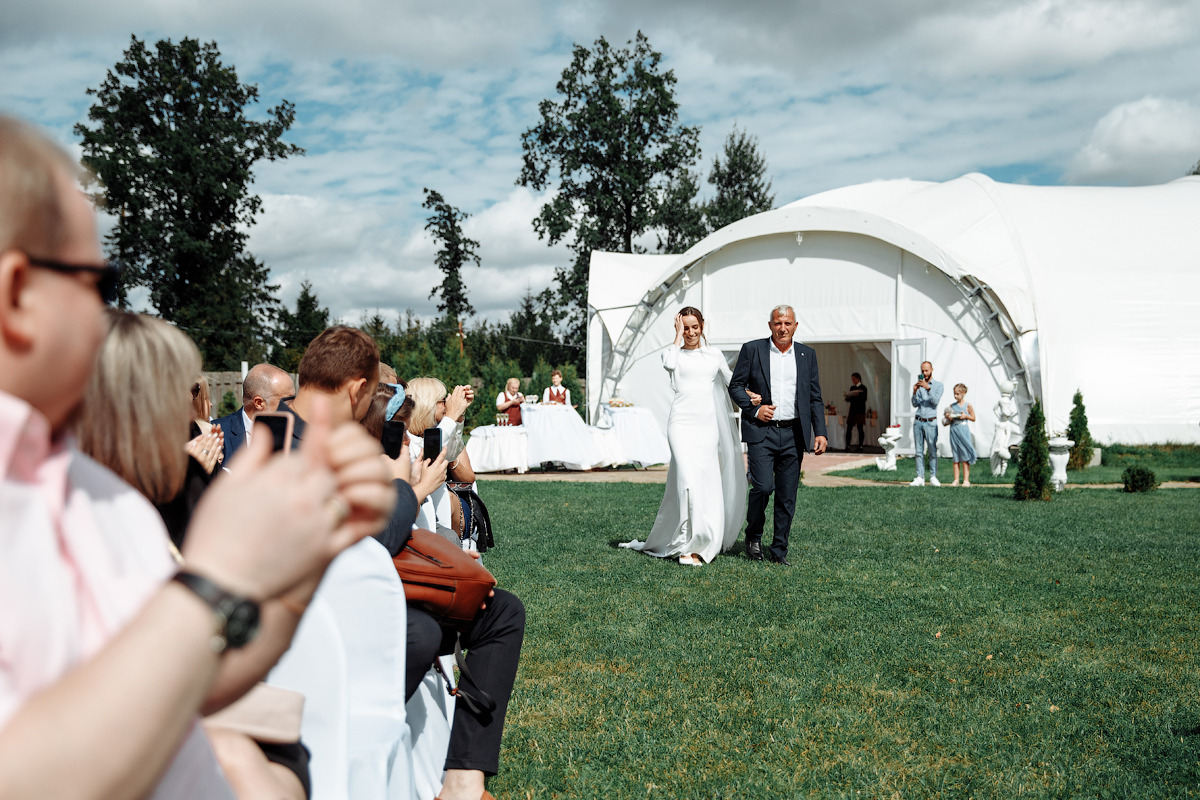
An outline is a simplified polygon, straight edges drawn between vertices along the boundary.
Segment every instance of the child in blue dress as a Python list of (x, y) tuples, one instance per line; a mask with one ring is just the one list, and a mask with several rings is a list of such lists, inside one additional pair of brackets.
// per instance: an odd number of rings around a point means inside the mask
[(953, 463), (953, 481), (950, 486), (959, 486), (959, 468), (961, 463), (963, 474), (962, 486), (967, 487), (971, 485), (969, 478), (970, 467), (977, 459), (968, 422), (975, 420), (974, 410), (970, 404), (963, 402), (968, 389), (964, 384), (960, 383), (953, 388), (955, 403), (945, 409), (943, 424), (950, 426), (950, 441)]

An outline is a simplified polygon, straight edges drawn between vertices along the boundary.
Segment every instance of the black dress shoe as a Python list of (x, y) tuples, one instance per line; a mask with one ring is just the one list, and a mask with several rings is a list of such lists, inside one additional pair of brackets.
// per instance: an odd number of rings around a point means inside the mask
[(763, 555), (760, 540), (747, 540), (745, 548), (747, 558), (754, 561), (763, 561)]
[(772, 555), (770, 559), (772, 563), (778, 564), (789, 567), (793, 566), (792, 563), (787, 560), (786, 557), (777, 557)]

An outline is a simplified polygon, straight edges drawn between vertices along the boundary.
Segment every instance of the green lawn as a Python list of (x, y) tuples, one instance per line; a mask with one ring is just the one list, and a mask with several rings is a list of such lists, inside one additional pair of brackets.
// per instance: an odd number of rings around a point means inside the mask
[(983, 486), (971, 492), (906, 491), (887, 487), (801, 489), (791, 555), (795, 568), (748, 562), (737, 552), (703, 568), (685, 567), (614, 547), (649, 530), (663, 490), (659, 485), (497, 482), (483, 486), (500, 543), (485, 559), (502, 584), (522, 596), (528, 611), (526, 643), (505, 736), (501, 772), (489, 787), (499, 798), (1082, 797), (1200, 797), (1200, 490), (1164, 490), (1135, 496), (1116, 491), (1066, 491), (1049, 503), (1015, 503), (1007, 489)]
[[(1167, 445), (1138, 447), (1115, 445), (1104, 449), (1102, 465), (1080, 471), (1068, 471), (1068, 482), (1079, 484), (1121, 483), (1123, 470), (1130, 465), (1146, 466), (1154, 471), (1159, 481), (1200, 482), (1200, 445)], [(910, 457), (897, 460), (897, 471), (883, 473), (873, 466), (833, 471), (828, 474), (889, 483), (912, 481), (916, 474), (916, 461)], [(987, 458), (981, 458), (971, 469), (972, 484), (1012, 484), (1016, 473), (1016, 466), (1011, 462), (1004, 477), (993, 477)], [(939, 459), (938, 478), (946, 485), (952, 478), (952, 463), (950, 459)]]

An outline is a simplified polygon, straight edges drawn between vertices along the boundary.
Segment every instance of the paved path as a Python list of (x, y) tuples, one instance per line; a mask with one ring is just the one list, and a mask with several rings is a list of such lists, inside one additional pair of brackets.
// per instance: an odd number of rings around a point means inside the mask
[[(546, 472), (531, 472), (521, 475), (514, 473), (480, 473), (477, 477), (481, 481), (502, 480), (528, 482), (561, 481), (607, 483), (620, 482), (665, 484), (667, 475), (667, 466), (661, 465), (644, 469), (622, 468), (578, 472), (557, 470)], [(906, 482), (873, 481), (827, 474), (832, 471), (851, 469), (874, 464), (874, 455), (835, 452), (818, 456), (806, 455), (803, 462), (804, 485), (812, 487), (870, 486), (875, 487), (908, 487)], [(1068, 483), (1068, 488), (1105, 489), (1122, 489), (1121, 483), (1085, 484)], [(1200, 483), (1167, 481), (1161, 484), (1161, 488), (1183, 488), (1200, 489)], [(976, 484), (981, 487), (1000, 487), (1011, 488), (1013, 484)]]

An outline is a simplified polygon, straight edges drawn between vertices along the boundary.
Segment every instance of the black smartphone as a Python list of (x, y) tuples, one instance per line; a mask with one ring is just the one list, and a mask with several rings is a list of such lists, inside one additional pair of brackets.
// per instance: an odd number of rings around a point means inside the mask
[(442, 449), (442, 430), (436, 426), (426, 429), (423, 435), (424, 448), (423, 451), (423, 456), (425, 460), (430, 461), (436, 460)]
[(381, 440), (385, 454), (392, 459), (399, 457), (406, 434), (406, 427), (404, 421), (394, 420), (386, 420), (383, 425)]
[(273, 438), (273, 452), (286, 452), (290, 451), (293, 439), (294, 425), (294, 416), (286, 412), (261, 412), (254, 418), (255, 424), (262, 423), (270, 430)]

